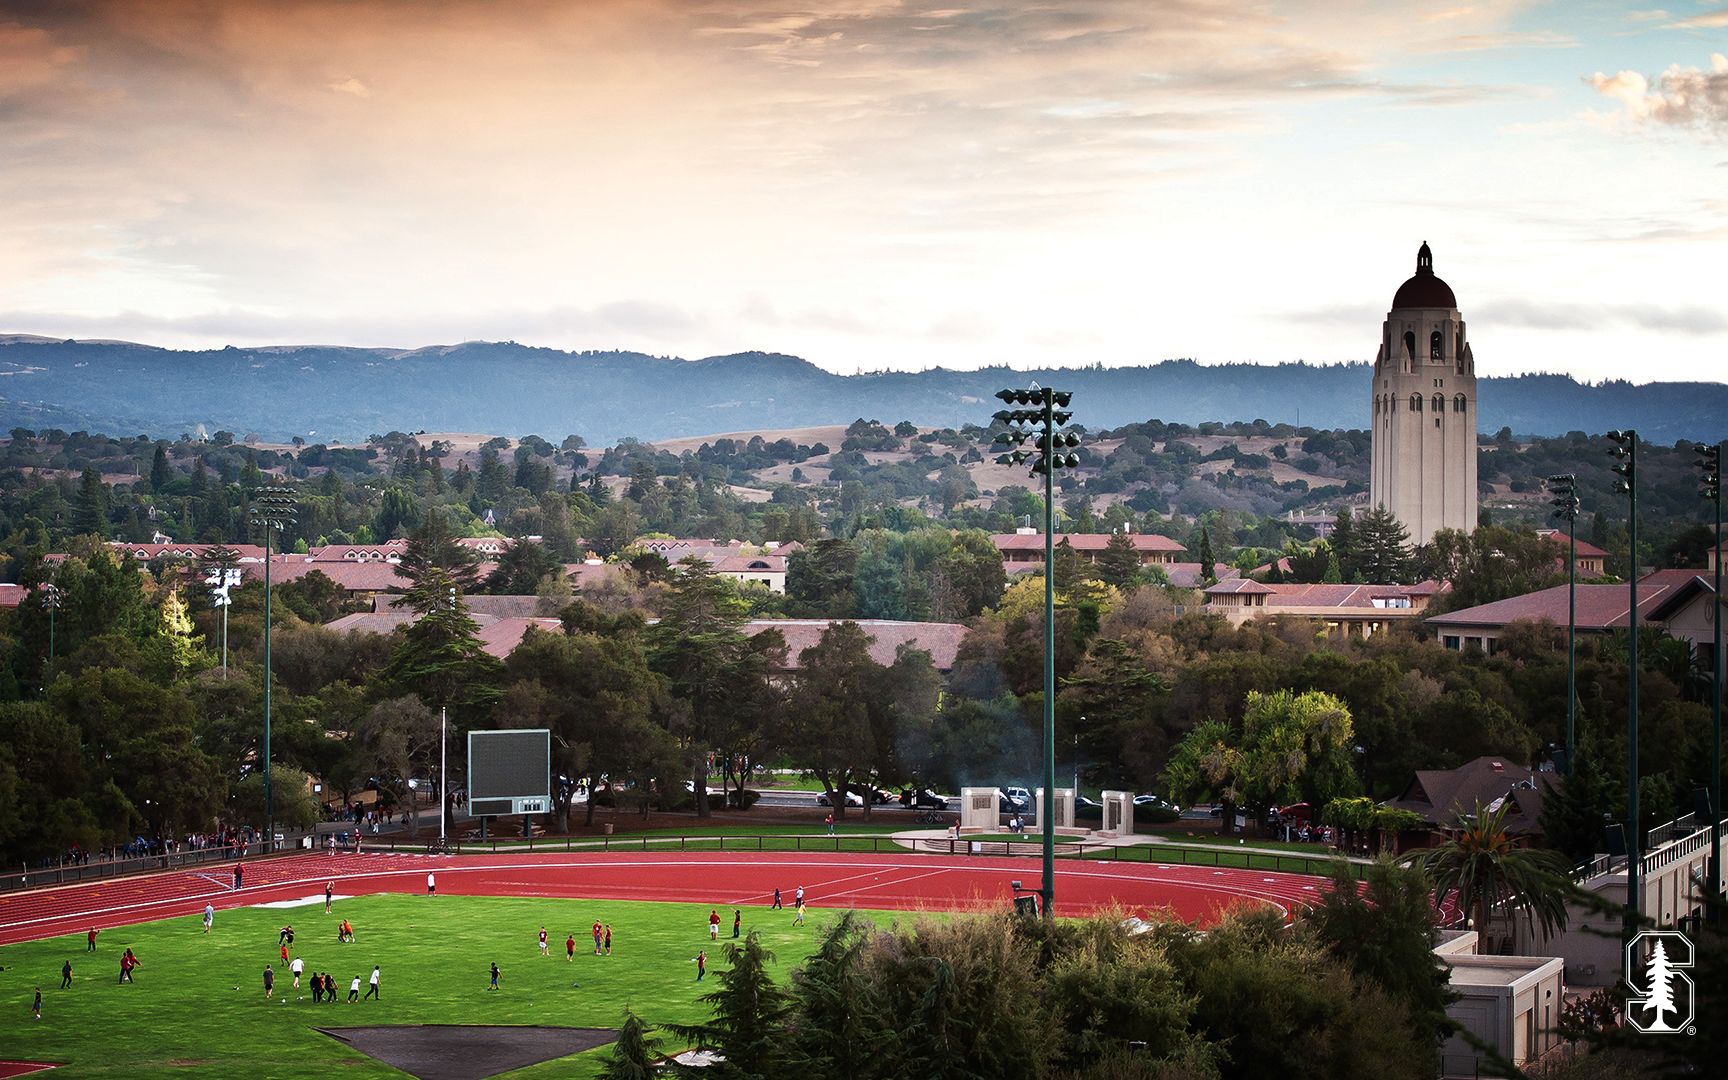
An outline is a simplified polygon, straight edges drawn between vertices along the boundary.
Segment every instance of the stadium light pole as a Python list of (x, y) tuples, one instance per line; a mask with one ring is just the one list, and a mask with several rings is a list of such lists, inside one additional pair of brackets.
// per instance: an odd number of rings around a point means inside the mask
[(1712, 626), (1712, 747), (1709, 792), (1710, 827), (1710, 851), (1706, 882), (1711, 902), (1706, 906), (1707, 917), (1714, 921), (1720, 919), (1721, 871), (1720, 832), (1721, 812), (1721, 749), (1724, 659), (1721, 619), (1728, 610), (1722, 599), (1722, 565), (1725, 553), (1722, 534), (1723, 524), (1721, 467), (1724, 442), (1710, 445), (1694, 444), (1699, 456), (1697, 464), (1702, 474), (1701, 494), (1712, 501), (1714, 513), (1713, 564), (1714, 572)]
[(265, 545), (265, 576), (263, 652), (264, 656), (263, 691), (263, 779), (266, 815), (266, 831), (263, 851), (274, 851), (273, 793), (271, 783), (271, 601), (271, 542), (273, 534), (281, 532), (296, 520), (296, 504), (291, 489), (284, 487), (263, 487), (254, 492), (250, 513), (250, 524), (264, 530)]
[[(43, 584), (44, 602), (50, 616), (50, 645), (48, 658), (50, 669), (55, 659), (56, 651), (56, 615), (61, 603), (61, 589), (51, 581)], [(47, 683), (45, 674), (43, 683)]]
[[(1055, 758), (1054, 713), (1055, 680), (1054, 676), (1053, 477), (1058, 468), (1079, 468), (1079, 457), (1070, 451), (1079, 445), (1078, 435), (1058, 430), (1069, 423), (1072, 393), (1034, 385), (1027, 389), (1004, 389), (994, 395), (1005, 404), (1020, 408), (999, 411), (992, 417), (1008, 427), (992, 441), (1008, 451), (997, 457), (998, 464), (1022, 465), (1030, 462), (1030, 472), (1044, 476), (1044, 504), (1045, 576), (1043, 737), (1044, 747), (1042, 837), (1043, 874), (1041, 897), (1044, 918), (1052, 918), (1054, 902), (1054, 813)], [(1024, 448), (1029, 439), (1033, 448)]]
[(1564, 774), (1570, 776), (1575, 769), (1576, 669), (1576, 523), (1580, 502), (1576, 493), (1576, 478), (1574, 474), (1562, 474), (1548, 477), (1546, 482), (1554, 509), (1553, 516), (1567, 521), (1568, 543), (1567, 569), (1568, 573), (1568, 639), (1567, 724)]
[(1629, 535), (1628, 577), (1629, 596), (1628, 693), (1628, 814), (1629, 822), (1627, 876), (1627, 932), (1633, 934), (1641, 920), (1641, 862), (1643, 843), (1640, 827), (1639, 800), (1639, 715), (1638, 710), (1639, 652), (1638, 573), (1637, 459), (1638, 439), (1635, 429), (1608, 431), (1608, 438), (1614, 444), (1608, 453), (1617, 460), (1612, 470), (1620, 477), (1615, 486), (1616, 491), (1628, 495), (1629, 515), (1628, 521)]

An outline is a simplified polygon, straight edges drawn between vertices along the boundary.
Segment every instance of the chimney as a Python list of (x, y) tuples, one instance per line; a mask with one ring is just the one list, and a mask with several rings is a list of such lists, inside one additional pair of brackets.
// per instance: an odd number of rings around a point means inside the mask
[(1491, 763), (1491, 768), (1494, 773), (1502, 773), (1504, 769), (1503, 762), (1496, 761)]

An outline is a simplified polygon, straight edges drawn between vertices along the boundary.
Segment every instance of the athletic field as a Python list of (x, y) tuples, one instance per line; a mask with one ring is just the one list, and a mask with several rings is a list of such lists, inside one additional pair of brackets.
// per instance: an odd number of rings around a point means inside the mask
[[(884, 924), (917, 911), (983, 910), (1008, 906), (1011, 881), (1037, 886), (1037, 860), (929, 855), (698, 852), (431, 856), (313, 854), (247, 862), (244, 889), (235, 892), (226, 866), (7, 895), (0, 906), (0, 1061), (61, 1063), (52, 1077), (174, 1075), (247, 1078), (404, 1076), (322, 1030), (372, 1025), (531, 1025), (613, 1030), (627, 1004), (651, 1023), (703, 1019), (694, 956), (706, 949), (710, 981), (725, 959), (709, 938), (708, 913), (720, 913), (722, 942), (730, 939), (734, 912), (741, 912), (743, 932), (758, 930), (783, 974), (807, 956), (821, 924), (840, 909), (858, 909)], [(1058, 911), (1070, 915), (1111, 908), (1204, 921), (1236, 903), (1266, 904), (1288, 911), (1313, 898), (1324, 883), (1311, 877), (1199, 866), (1075, 862), (1058, 867)], [(307, 985), (296, 991), (279, 955), (280, 929), (287, 924), (307, 972), (333, 972), (340, 990), (335, 1004), (314, 1004)], [(608, 1051), (604, 1049), (507, 1072), (510, 1077), (590, 1076)], [(453, 1051), (420, 1076), (480, 1076), (503, 1062)], [(357, 975), (364, 996), (374, 964), (382, 969), (378, 1000), (345, 1001)], [(613, 929), (612, 955), (595, 957), (591, 929), (596, 920)], [(142, 961), (131, 985), (118, 984), (120, 957), (127, 947)], [(807, 926), (794, 926), (794, 889), (808, 891)], [(345, 918), (355, 930), (353, 943), (337, 943), (337, 926)], [(43, 1019), (30, 1018), (35, 985), (43, 987)], [(264, 965), (276, 972), (274, 996), (264, 998)], [(547, 928), (551, 957), (539, 956), (538, 930)], [(201, 927), (206, 902), (216, 909), (211, 934)], [(73, 964), (72, 988), (61, 989), (61, 965)], [(324, 913), (325, 883), (334, 883), (333, 913)], [(502, 969), (499, 990), (488, 989), (492, 963)], [(774, 888), (781, 888), (784, 910), (769, 910)], [(426, 873), (436, 873), (437, 896), (426, 896)], [(89, 927), (99, 928), (95, 953), (85, 947)], [(575, 959), (565, 959), (565, 941), (576, 938)]]

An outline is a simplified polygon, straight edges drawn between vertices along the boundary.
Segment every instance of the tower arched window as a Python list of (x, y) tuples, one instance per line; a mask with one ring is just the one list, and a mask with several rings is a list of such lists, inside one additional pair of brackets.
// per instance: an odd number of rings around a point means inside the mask
[(1422, 396), (1419, 394), (1412, 394), (1410, 398), (1410, 408), (1412, 412), (1422, 412)]
[(1416, 353), (1416, 341), (1414, 331), (1406, 331), (1403, 336), (1403, 341), (1408, 360), (1413, 361)]
[(1454, 412), (1463, 414), (1466, 410), (1466, 400), (1463, 394), (1459, 394), (1454, 397), (1453, 408)]
[(1444, 395), (1440, 394), (1436, 394), (1432, 396), (1431, 407), (1435, 413), (1443, 413), (1445, 410), (1445, 402)]
[(1430, 340), (1430, 359), (1439, 361), (1442, 357), (1442, 343), (1443, 339), (1440, 331), (1436, 330), (1431, 333)]

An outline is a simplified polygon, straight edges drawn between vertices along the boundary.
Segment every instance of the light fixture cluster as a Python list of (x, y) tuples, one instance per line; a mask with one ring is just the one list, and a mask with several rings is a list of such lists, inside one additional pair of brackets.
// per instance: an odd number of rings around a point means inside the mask
[(1637, 434), (1634, 429), (1608, 431), (1607, 438), (1615, 444), (1607, 451), (1617, 462), (1611, 469), (1620, 478), (1615, 485), (1615, 492), (1622, 494), (1630, 494), (1635, 484)]
[(1059, 430), (1073, 418), (1068, 408), (1073, 393), (1038, 387), (1035, 383), (1030, 389), (1002, 389), (995, 396), (1006, 404), (1021, 407), (996, 412), (993, 418), (1007, 426), (1007, 430), (996, 435), (994, 445), (1013, 448), (995, 458), (998, 464), (1022, 465), (1029, 461), (1032, 474), (1047, 475), (1061, 468), (1076, 469), (1080, 464), (1079, 456), (1072, 451), (1081, 444), (1078, 434)]
[(1719, 497), (1721, 482), (1721, 463), (1720, 456), (1721, 446), (1717, 444), (1694, 444), (1694, 450), (1700, 455), (1695, 464), (1702, 474), (1700, 496), (1709, 499), (1715, 499)]
[(1546, 485), (1551, 496), (1550, 504), (1554, 509), (1551, 516), (1570, 522), (1576, 522), (1581, 503), (1577, 495), (1576, 478), (1574, 474), (1560, 474), (1546, 477)]

